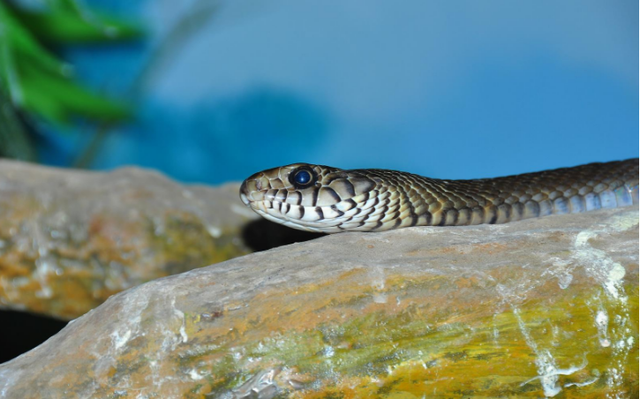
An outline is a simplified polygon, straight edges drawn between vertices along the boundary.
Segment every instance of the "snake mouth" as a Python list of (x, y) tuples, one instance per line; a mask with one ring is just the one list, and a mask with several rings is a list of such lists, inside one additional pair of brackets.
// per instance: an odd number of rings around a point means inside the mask
[(266, 191), (259, 190), (263, 185), (259, 179), (249, 178), (242, 182), (239, 191), (239, 196), (244, 205), (263, 216), (263, 217), (270, 212), (270, 208), (274, 206), (274, 201), (269, 202), (265, 200)]
[(240, 194), (240, 198), (243, 203), (247, 206), (250, 206), (250, 202), (247, 196), (242, 191)]
[[(242, 184), (239, 191), (239, 197), (244, 204), (255, 212), (269, 221), (287, 226), (296, 229), (319, 233), (326, 231), (319, 226), (312, 226), (299, 219), (301, 219), (305, 213), (311, 213), (311, 209), (315, 209), (315, 207), (310, 208), (306, 208), (302, 206), (289, 204), (285, 201), (279, 201), (274, 197), (268, 197), (264, 191), (255, 191), (255, 180), (247, 179)], [(295, 207), (294, 212), (297, 216), (292, 217), (286, 214)]]
[(249, 198), (247, 194), (247, 180), (245, 180), (241, 185), (239, 191), (239, 195), (241, 200), (246, 206), (250, 206), (250, 202)]

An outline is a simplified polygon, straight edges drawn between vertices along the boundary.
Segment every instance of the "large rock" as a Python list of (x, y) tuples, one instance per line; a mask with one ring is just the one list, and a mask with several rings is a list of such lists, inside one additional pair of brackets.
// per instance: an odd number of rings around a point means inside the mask
[(460, 397), (536, 397), (615, 398), (638, 397), (638, 209), (630, 208), (528, 220), (511, 224), (448, 228), (415, 228), (379, 233), (344, 233), (237, 258), (223, 263), (147, 283), (111, 297), (105, 304), (74, 321), (46, 343), (0, 367), (0, 398), (163, 398), (382, 397), (387, 398)]
[(127, 168), (105, 173), (50, 168), (0, 159), (0, 307), (40, 313), (64, 319), (74, 318), (97, 306), (112, 294), (153, 279), (208, 265), (250, 252), (240, 236), (242, 227), (256, 216), (238, 200), (238, 184), (231, 184), (216, 188), (181, 185), (155, 172), (132, 168)]

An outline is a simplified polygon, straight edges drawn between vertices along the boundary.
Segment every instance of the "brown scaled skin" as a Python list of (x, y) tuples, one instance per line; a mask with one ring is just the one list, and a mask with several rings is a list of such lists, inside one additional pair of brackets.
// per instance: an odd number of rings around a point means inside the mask
[(263, 217), (296, 229), (328, 233), (347, 231), (380, 231), (413, 226), (452, 226), (488, 223), (501, 223), (554, 214), (571, 213), (638, 204), (638, 159), (603, 163), (595, 163), (573, 167), (497, 178), (468, 180), (439, 180), (403, 172), (375, 169), (343, 170), (327, 166), (297, 163), (256, 173), (243, 182), (240, 189), (240, 200)]

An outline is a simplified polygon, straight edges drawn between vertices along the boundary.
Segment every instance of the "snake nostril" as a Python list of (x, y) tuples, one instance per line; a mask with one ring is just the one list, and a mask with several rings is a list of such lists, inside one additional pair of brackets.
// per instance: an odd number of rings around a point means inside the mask
[(256, 191), (257, 190), (259, 191), (262, 190), (262, 184), (261, 180), (257, 180), (259, 179), (255, 180)]

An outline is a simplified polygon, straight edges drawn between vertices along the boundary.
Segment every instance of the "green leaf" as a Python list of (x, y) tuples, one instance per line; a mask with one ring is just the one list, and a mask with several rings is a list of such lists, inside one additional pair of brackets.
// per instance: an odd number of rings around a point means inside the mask
[[(61, 39), (69, 41), (113, 40), (113, 31), (120, 38), (137, 36), (141, 31), (134, 26), (118, 22), (113, 22), (79, 7), (74, 0), (47, 0), (50, 12), (37, 14), (17, 10), (0, 1), (0, 90), (3, 97), (10, 98), (12, 104), (16, 107), (40, 116), (54, 123), (69, 124), (73, 117), (84, 117), (100, 122), (111, 122), (123, 120), (131, 117), (130, 108), (122, 103), (111, 100), (84, 88), (73, 80), (73, 70), (71, 66), (59, 60), (41, 46), (31, 33), (31, 29), (54, 40)], [(22, 16), (28, 15), (27, 21), (16, 17), (16, 12)]]
[(60, 61), (47, 51), (35, 40), (28, 30), (24, 28), (9, 9), (2, 3), (0, 3), (0, 42), (7, 47), (8, 51), (20, 51), (26, 54), (30, 54), (43, 67), (64, 73), (70, 66)]
[(82, 116), (102, 122), (112, 122), (130, 118), (131, 114), (128, 107), (122, 104), (93, 93), (70, 80), (41, 71), (31, 63), (23, 63), (20, 69), (24, 98), (24, 106), (26, 110), (37, 113), (54, 122), (64, 124), (70, 123), (73, 116)]
[(42, 41), (56, 43), (86, 43), (109, 42), (115, 40), (134, 39), (142, 36), (144, 30), (137, 24), (127, 22), (96, 12), (84, 12), (80, 13), (63, 9), (53, 9), (45, 13), (41, 12), (28, 12), (22, 11), (16, 12), (17, 18), (36, 36)]
[(35, 161), (36, 157), (35, 149), (28, 131), (23, 124), (15, 109), (2, 90), (0, 90), (0, 157), (4, 157), (28, 161)]

